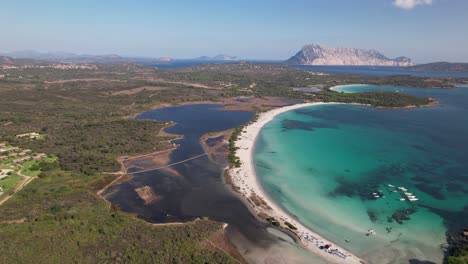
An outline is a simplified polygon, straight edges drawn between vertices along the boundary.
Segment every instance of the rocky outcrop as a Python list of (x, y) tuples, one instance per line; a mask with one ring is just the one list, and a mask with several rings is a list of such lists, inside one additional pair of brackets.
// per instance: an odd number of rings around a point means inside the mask
[(326, 47), (315, 44), (310, 44), (305, 46), (295, 55), (285, 62), (289, 64), (298, 65), (354, 65), (385, 66), (411, 66), (415, 64), (408, 57), (400, 57), (393, 59), (389, 59), (382, 54), (375, 50), (370, 50), (351, 48), (336, 48)]

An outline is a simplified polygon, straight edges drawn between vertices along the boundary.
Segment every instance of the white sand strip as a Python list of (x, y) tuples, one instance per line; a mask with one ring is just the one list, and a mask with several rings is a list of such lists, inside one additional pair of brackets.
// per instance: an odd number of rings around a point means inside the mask
[[(365, 263), (364, 261), (342, 248), (329, 241), (315, 232), (309, 229), (293, 218), (279, 206), (273, 202), (271, 198), (265, 193), (256, 176), (253, 158), (253, 151), (255, 142), (258, 135), (263, 126), (272, 120), (275, 116), (284, 112), (304, 107), (323, 104), (326, 103), (303, 103), (274, 109), (260, 114), (257, 121), (245, 127), (236, 142), (236, 146), (239, 148), (236, 153), (241, 162), (240, 168), (231, 168), (229, 171), (233, 184), (239, 188), (239, 190), (246, 200), (254, 193), (258, 197), (264, 200), (271, 209), (267, 209), (263, 207), (251, 205), (257, 213), (263, 213), (274, 218), (280, 222), (281, 226), (286, 227), (283, 222), (287, 221), (298, 229), (294, 232), (300, 237), (302, 246), (314, 254), (319, 256), (331, 263)], [(329, 250), (321, 249), (318, 247), (332, 244)]]

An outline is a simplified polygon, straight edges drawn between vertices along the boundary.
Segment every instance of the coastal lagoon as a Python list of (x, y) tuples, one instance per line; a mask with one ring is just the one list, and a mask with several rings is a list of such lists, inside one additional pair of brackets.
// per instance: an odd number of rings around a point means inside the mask
[[(357, 85), (338, 88), (353, 92), (362, 91), (396, 91), (435, 98), (441, 104), (431, 107), (408, 109), (385, 109), (351, 105), (322, 105), (303, 108), (281, 114), (263, 128), (256, 142), (254, 158), (257, 174), (266, 192), (280, 205), (307, 226), (359, 256), (374, 263), (417, 263), (421, 261), (442, 263), (443, 249), (447, 244), (446, 232), (454, 232), (468, 223), (468, 150), (468, 88), (446, 89), (428, 89)], [(405, 192), (414, 196), (419, 200), (409, 201)], [(375, 230), (377, 234), (367, 236), (369, 228)], [(397, 187), (407, 188), (406, 192)]]
[[(223, 171), (227, 164), (209, 159), (200, 142), (200, 138), (206, 133), (221, 131), (239, 126), (253, 118), (254, 113), (243, 111), (228, 111), (222, 110), (222, 105), (214, 104), (196, 104), (162, 108), (143, 113), (136, 118), (141, 119), (163, 121), (174, 121), (175, 125), (165, 129), (167, 133), (184, 136), (172, 142), (179, 146), (171, 153), (168, 164), (176, 164), (170, 167), (177, 175), (160, 169), (150, 170), (135, 174), (132, 179), (109, 187), (104, 194), (110, 202), (124, 211), (133, 213), (139, 217), (153, 223), (185, 222), (204, 217), (217, 221), (229, 224), (225, 232), (230, 241), (234, 244), (245, 259), (252, 263), (324, 263), (318, 257), (309, 255), (288, 237), (271, 231), (266, 224), (259, 222), (252, 214), (242, 199), (231, 190), (223, 181)], [(135, 189), (148, 185), (160, 197), (157, 201), (147, 204), (137, 195)], [(141, 171), (141, 169), (132, 170), (132, 172)]]

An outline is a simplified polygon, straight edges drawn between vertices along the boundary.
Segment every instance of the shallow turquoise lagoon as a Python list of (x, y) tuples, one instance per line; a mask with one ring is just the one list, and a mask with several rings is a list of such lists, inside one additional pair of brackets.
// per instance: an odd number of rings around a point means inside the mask
[[(434, 107), (411, 109), (379, 109), (361, 106), (341, 105), (320, 105), (283, 113), (265, 126), (261, 132), (255, 146), (255, 157), (256, 171), (265, 190), (275, 201), (307, 226), (365, 259), (375, 263), (407, 263), (421, 261), (442, 262), (443, 248), (446, 244), (446, 232), (457, 230), (468, 223), (468, 104), (468, 88), (445, 90), (374, 86), (356, 86), (345, 88), (354, 91), (381, 90), (398, 91), (437, 98), (442, 104)], [(365, 235), (373, 228), (378, 234), (370, 236)], [(419, 200), (409, 201), (407, 192)], [(408, 189), (403, 191), (397, 187)]]

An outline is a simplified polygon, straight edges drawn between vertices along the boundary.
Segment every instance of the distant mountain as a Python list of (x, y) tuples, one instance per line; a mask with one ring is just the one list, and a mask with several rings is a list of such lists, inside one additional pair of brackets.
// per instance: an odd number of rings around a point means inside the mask
[(35, 64), (33, 65), (44, 63), (44, 61), (36, 60), (37, 59), (21, 58), (15, 58), (7, 56), (0, 56), (0, 65), (12, 65), (10, 66), (16, 65)]
[(207, 56), (203, 56), (193, 59), (196, 60), (208, 60), (219, 61), (231, 60), (235, 60), (239, 59), (235, 56), (233, 56), (222, 54), (221, 54), (211, 57)]
[(435, 63), (422, 64), (409, 67), (406, 68), (410, 70), (420, 71), (424, 71), (445, 72), (468, 72), (468, 63), (459, 63), (439, 62), (433, 62)]
[(123, 57), (119, 55), (115, 54), (100, 55), (78, 54), (66, 52), (40, 52), (32, 50), (23, 50), (25, 51), (0, 52), (0, 56), (5, 56), (16, 59), (32, 59), (45, 61), (58, 62), (81, 63), (144, 63), (149, 64), (159, 62), (167, 62), (174, 61), (174, 58), (165, 57), (157, 58), (135, 57)]
[(357, 65), (380, 66), (411, 66), (415, 64), (408, 57), (400, 57), (393, 59), (389, 59), (382, 54), (375, 50), (370, 50), (351, 48), (334, 48), (322, 46), (315, 44), (310, 44), (304, 46), (298, 53), (286, 61), (288, 64), (301, 65)]
[(20, 59), (22, 58), (29, 59), (52, 60), (58, 60), (76, 57), (80, 56), (78, 55), (73, 53), (63, 52), (40, 52), (32, 50), (24, 50), (20, 51), (7, 52), (0, 53), (0, 55), (7, 56)]

